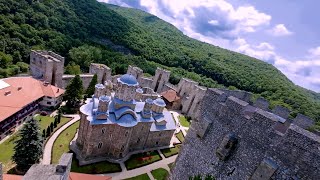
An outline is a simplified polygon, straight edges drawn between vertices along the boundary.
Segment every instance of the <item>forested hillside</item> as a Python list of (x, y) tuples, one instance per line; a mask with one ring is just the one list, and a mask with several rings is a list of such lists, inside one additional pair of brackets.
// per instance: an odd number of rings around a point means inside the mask
[[(87, 70), (89, 63), (94, 61), (106, 64), (112, 68), (114, 73), (124, 73), (128, 64), (135, 64), (141, 67), (146, 73), (153, 74), (157, 65), (171, 70), (173, 74), (169, 81), (176, 84), (182, 76), (197, 80), (203, 85), (211, 87), (220, 87), (224, 86), (228, 88), (246, 90), (252, 92), (257, 96), (263, 96), (272, 102), (272, 106), (279, 104), (289, 107), (293, 111), (292, 116), (299, 112), (310, 116), (320, 121), (320, 101), (319, 94), (309, 91), (295, 85), (278, 70), (271, 65), (256, 59), (195, 40), (184, 35), (173, 26), (152, 15), (139, 10), (125, 8), (99, 3), (94, 0), (66, 0), (62, 1), (56, 0), (0, 0), (0, 76), (5, 77), (16, 74), (20, 71), (26, 71), (25, 66), (22, 62), (29, 62), (28, 56), (31, 49), (45, 49), (54, 51), (66, 57), (68, 63), (72, 61), (79, 65), (82, 70)], [(72, 71), (73, 68), (77, 69), (74, 64), (70, 64), (68, 68), (69, 74), (78, 70)]]

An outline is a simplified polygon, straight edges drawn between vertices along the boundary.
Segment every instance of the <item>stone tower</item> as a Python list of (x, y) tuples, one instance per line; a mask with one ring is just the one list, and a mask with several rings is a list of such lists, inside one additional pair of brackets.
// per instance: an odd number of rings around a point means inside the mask
[(90, 64), (89, 73), (92, 74), (97, 74), (98, 83), (104, 84), (105, 81), (110, 80), (111, 80), (111, 69), (105, 65), (103, 64), (92, 63)]
[(152, 87), (153, 88), (155, 92), (160, 93), (161, 93), (163, 88), (165, 84), (169, 82), (170, 72), (170, 71), (165, 70), (158, 67), (156, 70), (156, 72), (153, 80)]
[(131, 74), (132, 75), (139, 81), (139, 80), (143, 75), (143, 70), (138, 67), (129, 65), (127, 72), (127, 74)]
[(34, 78), (43, 80), (48, 82), (51, 84), (60, 87), (61, 89), (63, 85), (62, 80), (62, 76), (64, 72), (64, 64), (65, 58), (61, 56), (50, 51), (36, 51), (32, 50), (30, 56), (30, 70), (31, 74)]

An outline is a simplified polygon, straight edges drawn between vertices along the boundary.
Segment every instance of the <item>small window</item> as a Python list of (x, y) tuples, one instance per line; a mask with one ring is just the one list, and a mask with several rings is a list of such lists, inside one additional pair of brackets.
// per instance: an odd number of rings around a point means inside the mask
[(140, 141), (140, 138), (138, 138), (137, 143), (141, 142)]
[(104, 127), (101, 131), (103, 135), (104, 134), (106, 129)]
[(156, 145), (158, 145), (158, 141), (157, 140)]
[(51, 105), (51, 102), (47, 102), (48, 105)]
[(128, 132), (126, 132), (125, 135), (126, 138), (128, 136)]
[(102, 147), (102, 143), (100, 142), (98, 145), (98, 149), (100, 149)]
[(122, 145), (121, 150), (124, 150), (124, 146), (123, 147)]

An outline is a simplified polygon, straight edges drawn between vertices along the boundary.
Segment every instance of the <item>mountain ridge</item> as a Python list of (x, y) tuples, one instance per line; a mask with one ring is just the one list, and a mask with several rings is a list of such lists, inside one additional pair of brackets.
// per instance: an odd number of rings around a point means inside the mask
[[(272, 65), (251, 57), (202, 42), (188, 37), (172, 25), (155, 16), (139, 10), (100, 3), (94, 0), (67, 0), (63, 1), (51, 0), (34, 1), (30, 0), (0, 0), (0, 35), (1, 39), (0, 50), (7, 55), (12, 57), (13, 61), (0, 66), (0, 76), (4, 77), (14, 74), (6, 72), (17, 62), (23, 61), (27, 63), (30, 49), (45, 49), (54, 51), (66, 57), (66, 62), (74, 61), (69, 50), (80, 51), (80, 47), (86, 45), (100, 54), (94, 59), (84, 59), (84, 61), (95, 61), (106, 64), (112, 68), (114, 73), (124, 73), (127, 64), (134, 64), (142, 68), (146, 73), (153, 74), (156, 66), (161, 66), (172, 71), (171, 83), (177, 83), (181, 77), (187, 77), (199, 81), (201, 85), (212, 87), (220, 87), (224, 86), (231, 89), (239, 89), (253, 92), (256, 97), (263, 96), (271, 102), (271, 106), (282, 105), (291, 109), (293, 118), (297, 113), (305, 114), (320, 121), (320, 95), (293, 84), (288, 78)], [(106, 43), (100, 43), (94, 40), (107, 39), (117, 46), (121, 46), (130, 50), (131, 54), (123, 54), (116, 52)], [(81, 68), (86, 69), (85, 62), (80, 62)]]

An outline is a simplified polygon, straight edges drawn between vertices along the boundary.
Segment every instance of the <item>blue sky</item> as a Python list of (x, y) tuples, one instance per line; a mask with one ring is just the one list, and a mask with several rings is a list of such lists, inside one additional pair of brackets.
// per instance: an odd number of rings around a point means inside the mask
[(320, 1), (314, 0), (303, 1), (299, 0), (283, 0), (279, 1), (247, 0), (98, 0), (100, 1), (127, 7), (131, 7), (143, 10), (155, 15), (164, 20), (174, 25), (185, 34), (193, 38), (219, 46), (228, 49), (252, 56), (272, 64), (280, 70), (291, 80), (295, 83), (305, 88), (320, 92), (320, 32), (318, 27), (320, 27), (319, 14)]

